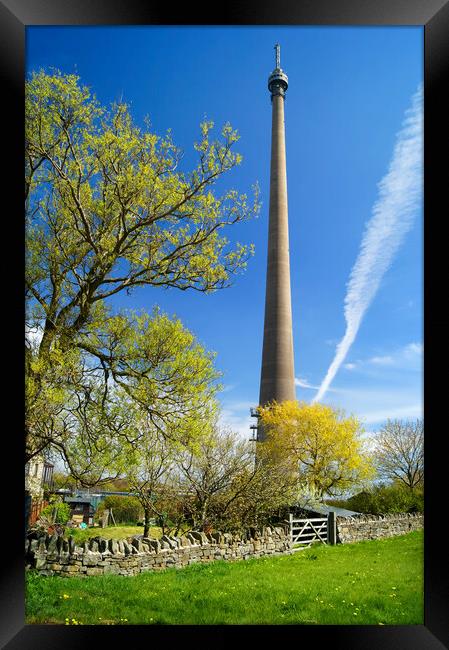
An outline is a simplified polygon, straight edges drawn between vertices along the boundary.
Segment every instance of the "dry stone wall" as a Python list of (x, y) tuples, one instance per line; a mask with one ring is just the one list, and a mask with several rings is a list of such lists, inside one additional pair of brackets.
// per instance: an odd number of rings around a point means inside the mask
[(269, 555), (286, 554), (291, 553), (291, 544), (287, 530), (281, 527), (265, 527), (261, 532), (253, 531), (243, 536), (216, 532), (209, 535), (202, 532), (192, 532), (179, 537), (164, 536), (158, 540), (138, 536), (121, 540), (109, 540), (99, 537), (94, 538), (77, 546), (72, 537), (65, 538), (54, 535), (32, 533), (26, 540), (25, 553), (27, 568), (34, 568), (42, 575), (82, 576), (112, 574), (133, 575), (147, 571), (157, 571), (172, 567), (180, 568), (198, 562), (204, 563), (222, 559), (229, 561)]
[(405, 534), (409, 532), (423, 528), (424, 523), (423, 514), (395, 514), (380, 516), (371, 515), (359, 516), (355, 518), (336, 517), (337, 539), (337, 543), (348, 543), (382, 538)]
[[(269, 555), (289, 554), (293, 552), (288, 527), (264, 527), (261, 531), (252, 530), (243, 535), (216, 532), (209, 534), (194, 531), (179, 537), (164, 536), (157, 540), (140, 536), (119, 540), (113, 540), (96, 537), (77, 545), (72, 537), (66, 538), (45, 533), (31, 532), (25, 542), (26, 567), (35, 569), (42, 575), (81, 576), (112, 574), (133, 575), (147, 571), (157, 571), (172, 567), (180, 568), (195, 563), (204, 563), (222, 559), (230, 561), (253, 558)], [(337, 543), (349, 543), (395, 536), (423, 528), (423, 514), (399, 514), (382, 516), (368, 515), (355, 518), (336, 517)]]

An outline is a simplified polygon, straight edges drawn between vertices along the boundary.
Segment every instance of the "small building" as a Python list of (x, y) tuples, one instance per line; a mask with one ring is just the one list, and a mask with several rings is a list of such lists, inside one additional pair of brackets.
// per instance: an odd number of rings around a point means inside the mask
[(44, 498), (44, 494), (50, 492), (53, 486), (53, 473), (54, 465), (44, 459), (42, 455), (35, 455), (25, 466), (25, 530), (36, 522), (42, 510), (48, 503)]
[(25, 492), (35, 499), (42, 499), (44, 495), (44, 490), (51, 490), (53, 481), (53, 472), (54, 466), (51, 462), (47, 462), (41, 455), (37, 455), (25, 465)]
[(66, 503), (70, 506), (71, 512), (71, 517), (76, 517), (78, 520), (82, 515), (82, 521), (87, 525), (92, 525), (95, 511), (94, 505), (91, 503), (91, 499), (81, 496), (76, 496), (72, 497), (68, 497), (64, 499)]

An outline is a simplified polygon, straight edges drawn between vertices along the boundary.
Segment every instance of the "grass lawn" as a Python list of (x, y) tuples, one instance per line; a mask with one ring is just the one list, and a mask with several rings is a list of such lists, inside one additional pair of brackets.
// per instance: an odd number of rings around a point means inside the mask
[[(67, 537), (71, 534), (78, 545), (79, 544), (93, 537), (99, 536), (108, 539), (123, 539), (125, 538), (143, 534), (144, 528), (143, 526), (121, 525), (109, 526), (104, 528), (98, 527), (94, 527), (83, 529), (76, 528), (72, 529), (67, 529), (64, 536)], [(160, 538), (162, 534), (162, 529), (159, 527), (150, 527), (149, 533), (149, 537), (156, 539)]]
[(329, 547), (324, 545), (314, 546), (289, 556), (279, 556), (233, 562), (220, 561), (154, 573), (144, 573), (131, 577), (110, 575), (79, 578), (42, 577), (30, 571), (27, 576), (26, 618), (28, 624), (197, 624), (333, 624), (394, 625), (423, 624), (423, 531), (418, 531), (401, 536), (375, 541)]

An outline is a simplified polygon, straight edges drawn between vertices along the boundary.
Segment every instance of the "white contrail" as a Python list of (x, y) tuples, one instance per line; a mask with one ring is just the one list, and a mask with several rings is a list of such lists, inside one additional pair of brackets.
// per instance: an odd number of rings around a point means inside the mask
[(343, 338), (337, 346), (335, 356), (319, 389), (312, 402), (320, 401), (329, 387), (355, 339), (362, 320), (378, 289), (383, 276), (391, 264), (395, 254), (412, 224), (415, 214), (421, 205), (422, 197), (423, 115), (423, 89), (421, 83), (412, 99), (412, 105), (406, 112), (401, 129), (397, 134), (395, 147), (388, 171), (378, 185), (378, 197), (372, 209), (372, 216), (366, 225), (359, 254), (350, 274), (345, 301), (346, 332)]

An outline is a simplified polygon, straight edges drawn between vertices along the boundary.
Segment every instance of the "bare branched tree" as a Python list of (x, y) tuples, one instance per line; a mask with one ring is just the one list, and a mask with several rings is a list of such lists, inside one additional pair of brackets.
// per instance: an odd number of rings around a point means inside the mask
[(377, 468), (381, 477), (393, 481), (399, 481), (411, 489), (423, 486), (424, 480), (424, 445), (423, 420), (419, 419), (415, 421), (388, 420), (376, 436), (375, 445), (375, 455)]

